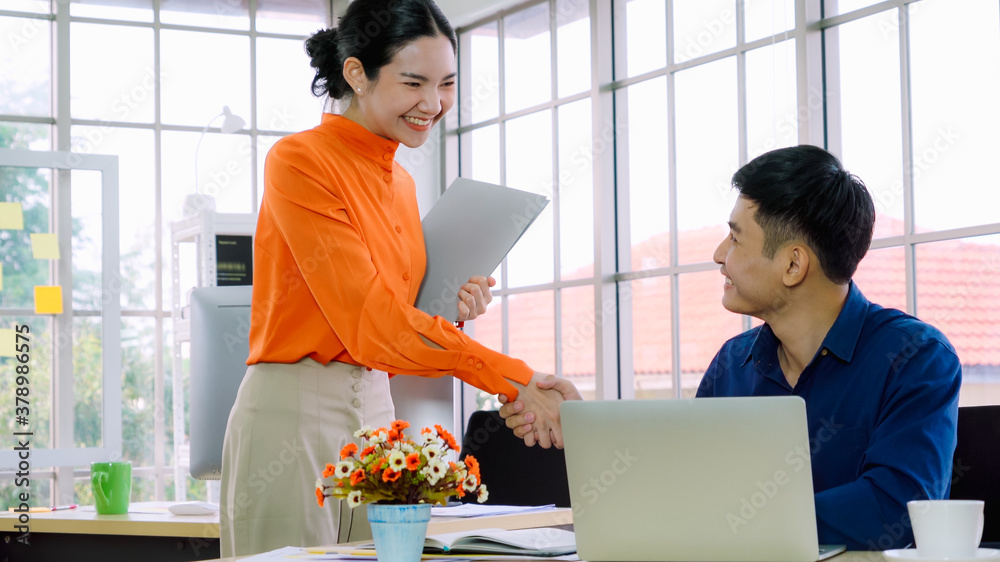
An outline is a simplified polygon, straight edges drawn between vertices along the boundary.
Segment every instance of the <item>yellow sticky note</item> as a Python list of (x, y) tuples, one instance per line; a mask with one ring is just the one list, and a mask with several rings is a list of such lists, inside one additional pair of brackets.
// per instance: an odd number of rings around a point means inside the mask
[(35, 286), (34, 290), (35, 314), (60, 314), (63, 312), (62, 299), (62, 286)]
[(0, 202), (0, 229), (23, 230), (23, 215), (21, 203)]
[(45, 259), (58, 260), (60, 257), (57, 234), (53, 233), (30, 233), (33, 255), (34, 259)]
[(14, 357), (16, 349), (16, 332), (12, 329), (0, 329), (0, 357)]

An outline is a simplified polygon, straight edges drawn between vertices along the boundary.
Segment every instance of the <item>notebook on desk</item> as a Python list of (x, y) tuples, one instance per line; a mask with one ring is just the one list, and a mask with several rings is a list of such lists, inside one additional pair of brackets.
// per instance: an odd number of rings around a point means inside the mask
[(844, 551), (844, 546), (822, 548), (818, 545), (807, 427), (804, 401), (797, 397), (756, 397), (748, 398), (702, 398), (691, 400), (574, 401), (562, 403), (561, 414), (570, 492), (579, 557), (589, 561), (639, 560), (734, 561), (787, 561), (814, 562)]

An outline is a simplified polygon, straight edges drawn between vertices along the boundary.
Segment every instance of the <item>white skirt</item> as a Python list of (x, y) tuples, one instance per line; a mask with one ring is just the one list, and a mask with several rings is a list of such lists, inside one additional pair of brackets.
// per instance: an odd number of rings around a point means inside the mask
[(254, 554), (289, 546), (319, 546), (369, 538), (370, 532), (364, 508), (351, 509), (343, 502), (328, 497), (324, 508), (318, 506), (314, 486), (326, 464), (339, 462), (339, 450), (349, 442), (359, 443), (352, 434), (363, 426), (388, 427), (394, 417), (387, 373), (338, 362), (322, 365), (307, 357), (293, 364), (261, 363), (249, 366), (229, 418), (225, 436), (222, 465), (220, 529), (221, 556), (226, 557)]

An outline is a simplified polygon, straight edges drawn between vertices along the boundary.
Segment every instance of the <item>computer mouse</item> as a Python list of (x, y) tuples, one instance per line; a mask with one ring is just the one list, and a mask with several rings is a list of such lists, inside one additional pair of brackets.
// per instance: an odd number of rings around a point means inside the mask
[(219, 505), (214, 503), (202, 501), (191, 501), (173, 504), (167, 508), (173, 515), (210, 515), (219, 512)]

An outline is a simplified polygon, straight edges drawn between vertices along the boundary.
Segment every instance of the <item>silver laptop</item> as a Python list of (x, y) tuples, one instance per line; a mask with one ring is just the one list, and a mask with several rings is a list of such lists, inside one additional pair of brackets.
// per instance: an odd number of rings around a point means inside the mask
[(691, 400), (570, 401), (562, 404), (561, 415), (570, 492), (579, 557), (589, 561), (817, 561), (842, 551), (845, 547), (818, 547), (805, 403), (800, 397), (754, 397), (750, 398), (702, 398)]

